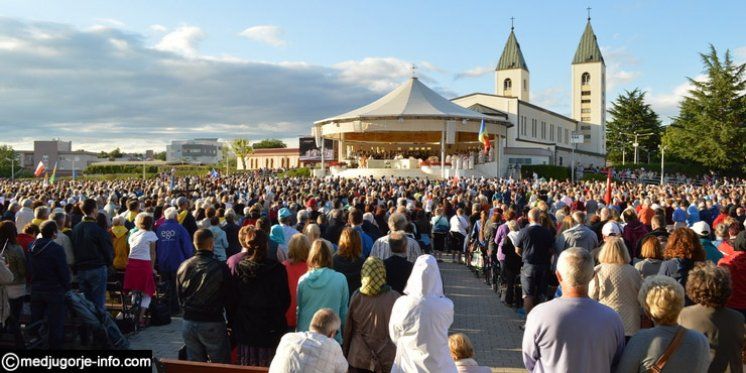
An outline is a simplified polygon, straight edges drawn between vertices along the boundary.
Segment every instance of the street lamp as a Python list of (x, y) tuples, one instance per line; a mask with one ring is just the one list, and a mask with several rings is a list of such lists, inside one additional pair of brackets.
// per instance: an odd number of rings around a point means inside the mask
[(665, 150), (667, 146), (663, 145), (660, 145), (661, 155), (661, 168), (660, 185), (662, 186), (664, 183), (664, 164)]
[(11, 181), (14, 181), (14, 172), (15, 172), (14, 168), (15, 157), (9, 157), (11, 158), (6, 158), (6, 161), (9, 160), (11, 161)]

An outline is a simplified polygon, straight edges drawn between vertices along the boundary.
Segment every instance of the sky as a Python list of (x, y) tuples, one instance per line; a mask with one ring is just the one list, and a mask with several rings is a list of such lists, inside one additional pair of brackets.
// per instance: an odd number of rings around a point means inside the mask
[(622, 92), (640, 87), (665, 123), (678, 113), (677, 104), (689, 88), (687, 77), (698, 78), (702, 73), (700, 54), (712, 43), (721, 53), (730, 48), (735, 60), (746, 62), (746, 35), (743, 31), (744, 1), (476, 1), (359, 1), (355, 0), (301, 1), (72, 1), (0, 0), (0, 143), (31, 150), (33, 141), (54, 138), (73, 141), (73, 148), (97, 151), (119, 147), (124, 151), (163, 150), (171, 140), (202, 137), (263, 139), (280, 138), (294, 146), (298, 136), (309, 135), (313, 121), (339, 114), (375, 100), (410, 77), (413, 63), (419, 79), (449, 99), (473, 92), (494, 93), (493, 71), (510, 31), (511, 17), (515, 17), (515, 31), (531, 74), (531, 101), (566, 116), (570, 110), (570, 64), (586, 22), (587, 7), (591, 7), (591, 21), (607, 65), (607, 99), (612, 100)]

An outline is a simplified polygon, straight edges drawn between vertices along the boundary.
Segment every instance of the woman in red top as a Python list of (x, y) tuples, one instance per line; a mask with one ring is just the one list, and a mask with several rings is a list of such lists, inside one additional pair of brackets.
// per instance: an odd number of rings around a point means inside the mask
[(28, 250), (31, 244), (36, 238), (40, 233), (39, 226), (29, 223), (23, 228), (23, 232), (18, 234), (16, 238), (16, 242), (23, 248), (25, 253), (28, 254)]
[(718, 265), (728, 268), (730, 270), (732, 281), (732, 294), (726, 305), (728, 307), (739, 311), (746, 316), (746, 231), (742, 231), (737, 236), (733, 245), (734, 251), (733, 255), (726, 256), (719, 261)]
[(287, 272), (289, 289), (291, 297), (290, 305), (286, 313), (286, 318), (288, 326), (290, 330), (295, 330), (297, 323), (296, 315), (297, 307), (297, 289), (299, 278), (308, 271), (308, 267), (306, 262), (311, 244), (305, 235), (299, 233), (292, 236), (288, 244), (288, 255), (289, 259), (283, 262)]

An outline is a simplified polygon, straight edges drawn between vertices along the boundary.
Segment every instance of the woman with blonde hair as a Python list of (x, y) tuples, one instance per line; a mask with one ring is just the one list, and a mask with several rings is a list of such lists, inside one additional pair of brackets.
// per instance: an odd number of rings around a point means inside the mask
[(663, 260), (663, 251), (659, 239), (654, 236), (646, 236), (643, 240), (641, 247), (640, 255), (643, 259), (635, 263), (634, 267), (639, 271), (643, 278), (658, 274), (661, 265)]
[(359, 233), (353, 229), (348, 227), (343, 229), (339, 241), (339, 247), (337, 252), (333, 257), (332, 261), (334, 270), (341, 273), (346, 277), (348, 284), (348, 288), (350, 295), (360, 287), (361, 281), (361, 272), (364, 260), (361, 258), (362, 248), (362, 241)]
[(317, 240), (312, 243), (307, 259), (308, 271), (299, 280), (297, 290), (297, 324), (296, 331), (309, 331), (311, 320), (315, 312), (323, 308), (330, 308), (337, 313), (342, 321), (342, 326), (335, 337), (338, 342), (342, 343), (342, 333), (348, 310), (349, 296), (348, 284), (344, 275), (332, 269), (332, 257), (331, 248), (323, 241)]
[(654, 322), (655, 327), (641, 330), (630, 339), (616, 368), (616, 373), (631, 373), (644, 372), (656, 370), (660, 372), (685, 372), (702, 373), (707, 372), (710, 363), (709, 346), (706, 337), (699, 332), (682, 327), (677, 323), (677, 319), (684, 306), (684, 288), (675, 280), (666, 276), (657, 275), (649, 277), (643, 282), (637, 297), (645, 312)]
[(475, 355), (473, 346), (468, 336), (462, 333), (457, 333), (449, 336), (448, 344), (449, 346), (451, 356), (455, 363), (459, 373), (490, 373), (491, 369), (483, 366), (479, 366), (474, 357)]
[(634, 335), (639, 330), (641, 321), (640, 305), (636, 297), (642, 283), (642, 279), (639, 272), (629, 264), (630, 260), (629, 254), (625, 244), (621, 237), (610, 237), (605, 242), (599, 254), (599, 260), (600, 264), (596, 266), (593, 280), (589, 283), (589, 297), (615, 310), (621, 317), (627, 337)]
[(283, 262), (287, 272), (289, 289), (291, 298), (290, 306), (286, 313), (286, 317), (289, 329), (294, 331), (297, 321), (296, 317), (297, 297), (297, 288), (300, 277), (307, 272), (308, 268), (307, 261), (311, 244), (306, 236), (300, 233), (294, 235), (291, 239), (288, 245), (288, 259)]

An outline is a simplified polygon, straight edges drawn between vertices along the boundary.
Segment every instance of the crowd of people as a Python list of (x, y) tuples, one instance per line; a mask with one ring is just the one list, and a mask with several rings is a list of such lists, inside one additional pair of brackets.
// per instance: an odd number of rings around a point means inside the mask
[(186, 356), (190, 360), (270, 367), (270, 371), (487, 372), (474, 361), (474, 347), (465, 334), (448, 335), (454, 316), (453, 303), (445, 296), (438, 263), (449, 251), (456, 262), (481, 255), (485, 268), (499, 268), (503, 303), (527, 312), (522, 350), (524, 363), (530, 371), (634, 372), (657, 368), (667, 371), (741, 371), (746, 307), (746, 184), (741, 180), (722, 180), (701, 186), (616, 183), (609, 203), (604, 202), (605, 183), (473, 178), (431, 180), (408, 178), (280, 178), (267, 173), (216, 178), (198, 177), (103, 181), (61, 181), (50, 186), (34, 181), (0, 181), (0, 237), (5, 265), (0, 266), (1, 320), (6, 332), (20, 328), (25, 312), (32, 322), (42, 320), (47, 324), (49, 349), (69, 348), (94, 343), (84, 330), (73, 339), (64, 333), (66, 292), (79, 291), (102, 312), (106, 312), (107, 283), (114, 275), (123, 278), (123, 288), (139, 306), (141, 327), (147, 327), (153, 301), (162, 299), (171, 315), (181, 315)]

